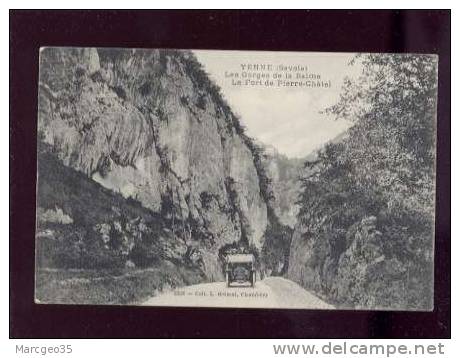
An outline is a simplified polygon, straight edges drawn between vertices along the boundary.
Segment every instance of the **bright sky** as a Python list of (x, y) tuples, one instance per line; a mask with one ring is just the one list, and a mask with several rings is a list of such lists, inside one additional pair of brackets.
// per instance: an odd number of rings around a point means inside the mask
[[(338, 53), (330, 54), (320, 53), (280, 52), (229, 51), (198, 50), (193, 51), (211, 77), (222, 89), (222, 93), (235, 113), (240, 115), (242, 123), (247, 127), (249, 135), (265, 143), (273, 146), (280, 152), (290, 157), (304, 157), (348, 128), (349, 123), (342, 121), (335, 121), (320, 113), (323, 109), (333, 104), (338, 100), (343, 80), (346, 75), (355, 76), (359, 70), (356, 66), (347, 66), (354, 54)], [(331, 80), (331, 88), (285, 87), (271, 87), (259, 86), (253, 87), (232, 85), (232, 79), (227, 75), (232, 72), (242, 72), (241, 64), (271, 64), (275, 67), (279, 65), (298, 65), (308, 67), (307, 73), (319, 74), (322, 80)]]

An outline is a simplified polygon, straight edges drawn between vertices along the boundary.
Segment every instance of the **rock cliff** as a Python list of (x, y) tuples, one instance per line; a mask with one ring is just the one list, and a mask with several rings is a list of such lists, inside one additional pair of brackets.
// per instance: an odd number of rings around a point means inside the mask
[[(143, 207), (160, 214), (167, 224), (169, 240), (174, 241), (174, 253), (170, 254), (172, 259), (183, 259), (198, 256), (201, 267), (208, 277), (215, 278), (221, 275), (216, 252), (225, 244), (235, 241), (244, 240), (260, 249), (263, 245), (263, 236), (269, 220), (267, 213), (270, 202), (269, 188), (262, 184), (264, 172), (250, 139), (244, 133), (239, 122), (191, 52), (177, 50), (44, 48), (40, 53), (39, 110), (39, 145), (46, 145), (57, 159), (66, 166), (80, 172), (104, 187), (120, 194), (126, 199), (138, 201)], [(62, 215), (72, 215), (64, 211)]]

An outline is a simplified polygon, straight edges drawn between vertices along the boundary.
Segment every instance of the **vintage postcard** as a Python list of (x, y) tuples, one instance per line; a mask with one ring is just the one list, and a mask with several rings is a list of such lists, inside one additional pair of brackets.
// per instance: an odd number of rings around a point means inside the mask
[(41, 48), (38, 96), (38, 162), (35, 298), (37, 303), (270, 308), (398, 310), (432, 311), (433, 301), (437, 72), (437, 56), (422, 54), (387, 54), (96, 48), (62, 48)]

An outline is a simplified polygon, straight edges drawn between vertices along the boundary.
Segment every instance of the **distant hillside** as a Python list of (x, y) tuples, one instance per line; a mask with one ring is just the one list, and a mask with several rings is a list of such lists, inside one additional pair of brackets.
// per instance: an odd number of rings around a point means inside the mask
[(303, 173), (303, 169), (304, 159), (294, 158), (290, 158), (278, 152), (275, 148), (268, 146), (264, 146), (265, 153), (263, 162), (268, 175), (272, 181), (272, 185), (274, 196), (274, 208), (277, 215), (282, 223), (293, 228), (295, 224), (298, 210), (297, 202), (300, 191), (300, 178)]

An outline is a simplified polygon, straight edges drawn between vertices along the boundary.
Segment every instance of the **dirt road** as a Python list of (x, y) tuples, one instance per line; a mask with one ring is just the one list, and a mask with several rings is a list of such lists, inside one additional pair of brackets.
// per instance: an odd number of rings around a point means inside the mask
[(326, 303), (310, 293), (292, 281), (279, 277), (270, 277), (258, 282), (257, 281), (254, 288), (241, 286), (228, 288), (224, 282), (207, 283), (184, 287), (150, 298), (143, 303), (144, 305), (161, 306), (190, 306), (213, 307), (264, 308), (292, 308), (315, 309), (334, 309), (334, 307)]

